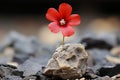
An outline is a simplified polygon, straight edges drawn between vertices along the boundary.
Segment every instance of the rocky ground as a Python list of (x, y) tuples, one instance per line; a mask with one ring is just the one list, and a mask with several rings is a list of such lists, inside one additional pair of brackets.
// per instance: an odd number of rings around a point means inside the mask
[[(56, 45), (44, 45), (38, 41), (39, 40), (35, 37), (27, 37), (19, 33), (15, 32), (12, 32), (8, 34), (0, 44), (0, 80), (61, 80), (63, 79), (53, 76), (47, 76), (43, 74), (43, 70), (44, 70), (48, 62), (52, 55), (55, 51), (56, 47)], [(97, 36), (95, 35), (94, 37), (88, 36), (80, 39), (80, 41), (78, 41), (78, 45), (80, 43), (84, 45), (87, 53), (88, 53), (88, 57), (86, 70), (83, 74), (79, 73), (82, 75), (75, 80), (116, 80), (120, 80), (120, 36), (118, 35), (109, 35), (111, 34), (102, 36)]]

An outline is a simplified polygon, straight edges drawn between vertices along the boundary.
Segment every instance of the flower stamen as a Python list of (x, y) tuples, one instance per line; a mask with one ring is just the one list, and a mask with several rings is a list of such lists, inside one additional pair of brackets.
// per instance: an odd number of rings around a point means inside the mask
[(60, 21), (60, 25), (62, 25), (62, 26), (66, 24), (66, 23), (65, 19), (61, 19)]

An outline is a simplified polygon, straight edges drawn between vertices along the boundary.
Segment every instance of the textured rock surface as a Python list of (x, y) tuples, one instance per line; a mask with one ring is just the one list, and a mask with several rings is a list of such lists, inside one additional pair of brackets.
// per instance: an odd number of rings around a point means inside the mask
[(17, 68), (16, 67), (8, 65), (0, 65), (0, 77), (3, 77), (11, 74), (13, 72), (11, 71), (15, 71), (13, 70)]
[(103, 76), (105, 77), (100, 77), (92, 80), (114, 80), (108, 76)]
[(37, 72), (41, 70), (41, 65), (35, 60), (33, 59), (35, 58), (32, 58), (26, 61), (22, 64), (19, 66), (18, 67), (18, 71), (23, 71), (23, 73), (24, 71), (23, 76), (28, 76), (36, 74)]
[(43, 72), (45, 75), (50, 76), (54, 76), (59, 77), (63, 79), (71, 79), (71, 78), (75, 79), (81, 77), (86, 71), (87, 63), (88, 55), (84, 48), (84, 46), (80, 44), (66, 44), (66, 45), (58, 47), (50, 60), (49, 60), (47, 65)]
[(2, 79), (3, 80), (24, 80), (18, 76), (7, 76)]

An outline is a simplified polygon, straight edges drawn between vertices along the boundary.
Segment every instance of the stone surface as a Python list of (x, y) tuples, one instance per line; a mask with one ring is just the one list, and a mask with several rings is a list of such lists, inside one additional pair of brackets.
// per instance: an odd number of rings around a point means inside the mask
[(103, 76), (105, 77), (99, 77), (95, 79), (91, 79), (94, 80), (114, 80), (108, 76)]
[(5, 77), (3, 76), (11, 75), (12, 71), (15, 71), (13, 70), (17, 68), (16, 67), (8, 65), (0, 65), (0, 77)]
[(28, 59), (33, 55), (30, 55), (22, 53), (16, 53), (13, 58), (13, 62), (16, 62), (20, 64), (24, 63), (27, 59)]
[(80, 42), (84, 44), (85, 44), (85, 48), (88, 49), (96, 48), (105, 49), (111, 49), (112, 47), (112, 45), (103, 40), (90, 38), (85, 38)]
[[(85, 31), (82, 31), (85, 32), (85, 34), (84, 35), (83, 34), (80, 36), (81, 39), (81, 36), (83, 36), (81, 40), (86, 38), (91, 38), (91, 39), (100, 40), (101, 41), (101, 40), (107, 42), (109, 44), (113, 46), (115, 46), (119, 44), (117, 43), (117, 38), (118, 38), (117, 35), (113, 33), (102, 32), (102, 33), (99, 33), (97, 34), (95, 32), (92, 31), (91, 33), (90, 30), (86, 31), (86, 32)], [(98, 43), (99, 45), (102, 45)], [(87, 34), (86, 33), (87, 33)], [(96, 42), (95, 42), (96, 43)]]
[(118, 65), (117, 65), (113, 67), (103, 67), (98, 70), (99, 73), (96, 75), (103, 76), (107, 76), (105, 75), (112, 77), (118, 74), (120, 74), (120, 64)]
[[(32, 36), (27, 37), (29, 36), (24, 36), (24, 35), (19, 33), (15, 31), (11, 31), (8, 35), (6, 35), (2, 42), (1, 44), (0, 42), (0, 52), (2, 53), (4, 50), (5, 49), (8, 47), (12, 47), (13, 48), (15, 53), (13, 57), (13, 61), (15, 62), (19, 62), (17, 63), (21, 64), (25, 61), (30, 57), (35, 55), (35, 54), (38, 50), (40, 46), (40, 42), (39, 41), (36, 37)], [(5, 57), (1, 58), (0, 59), (0, 63), (5, 63), (9, 61), (7, 60), (11, 61), (7, 58), (3, 58)]]
[(93, 56), (93, 55), (88, 52), (88, 57), (89, 55), (87, 62), (87, 63), (89, 67), (93, 67), (95, 64), (95, 60)]
[(84, 48), (84, 46), (80, 44), (65, 44), (63, 47), (63, 45), (57, 48), (51, 59), (49, 60), (47, 65), (43, 72), (46, 76), (61, 77), (59, 78), (66, 79), (75, 79), (80, 77), (83, 76), (84, 73), (86, 72), (87, 64), (88, 55)]
[(120, 45), (120, 36), (118, 32), (117, 40), (117, 44)]
[(28, 60), (24, 62), (24, 63), (19, 66), (18, 67), (18, 71), (23, 71), (23, 76), (27, 76), (34, 75), (39, 71), (41, 70), (42, 65), (39, 65), (41, 64), (37, 62), (36, 59), (32, 58)]
[(37, 77), (35, 76), (28, 76), (23, 79), (24, 80), (37, 80)]
[(115, 47), (110, 51), (113, 56), (120, 57), (120, 46), (116, 46), (118, 47)]
[(94, 79), (98, 77), (93, 71), (93, 70), (89, 68), (91, 67), (88, 67), (84, 76), (86, 80), (87, 79)]
[(0, 53), (0, 64), (5, 64), (11, 61), (12, 61), (12, 59), (15, 53), (14, 54), (14, 49), (9, 47), (8, 47), (4, 49), (2, 53), (1, 55)]
[(120, 64), (120, 58), (119, 58), (112, 56), (107, 55), (106, 58), (106, 60), (110, 62), (110, 63), (119, 64)]
[(23, 80), (21, 77), (17, 76), (7, 76), (2, 79), (3, 80)]
[(114, 80), (120, 80), (120, 74), (118, 74), (114, 76), (111, 78)]
[(107, 61), (106, 59), (106, 55), (110, 55), (110, 52), (108, 50), (104, 49), (92, 49), (88, 50), (89, 54), (91, 54), (93, 56), (94, 60), (94, 65), (95, 66), (91, 67), (96, 74), (97, 69), (101, 69), (99, 68), (106, 66), (104, 67), (108, 66), (106, 67), (112, 66), (116, 66), (114, 64)]
[(43, 74), (42, 71), (39, 71), (39, 73), (38, 71), (36, 75), (38, 80), (50, 80), (45, 76), (41, 74)]

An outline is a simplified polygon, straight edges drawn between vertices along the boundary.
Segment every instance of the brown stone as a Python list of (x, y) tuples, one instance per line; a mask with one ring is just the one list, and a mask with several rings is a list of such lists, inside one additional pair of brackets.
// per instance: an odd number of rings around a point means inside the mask
[(111, 51), (111, 54), (114, 56), (120, 57), (120, 46), (116, 46), (118, 47), (114, 47)]
[(63, 79), (75, 79), (80, 77), (84, 74), (85, 74), (87, 66), (87, 63), (88, 55), (84, 48), (84, 46), (80, 44), (65, 44), (63, 47), (63, 45), (57, 48), (51, 59), (49, 60), (47, 65), (43, 72), (44, 74), (48, 76), (59, 77)]

